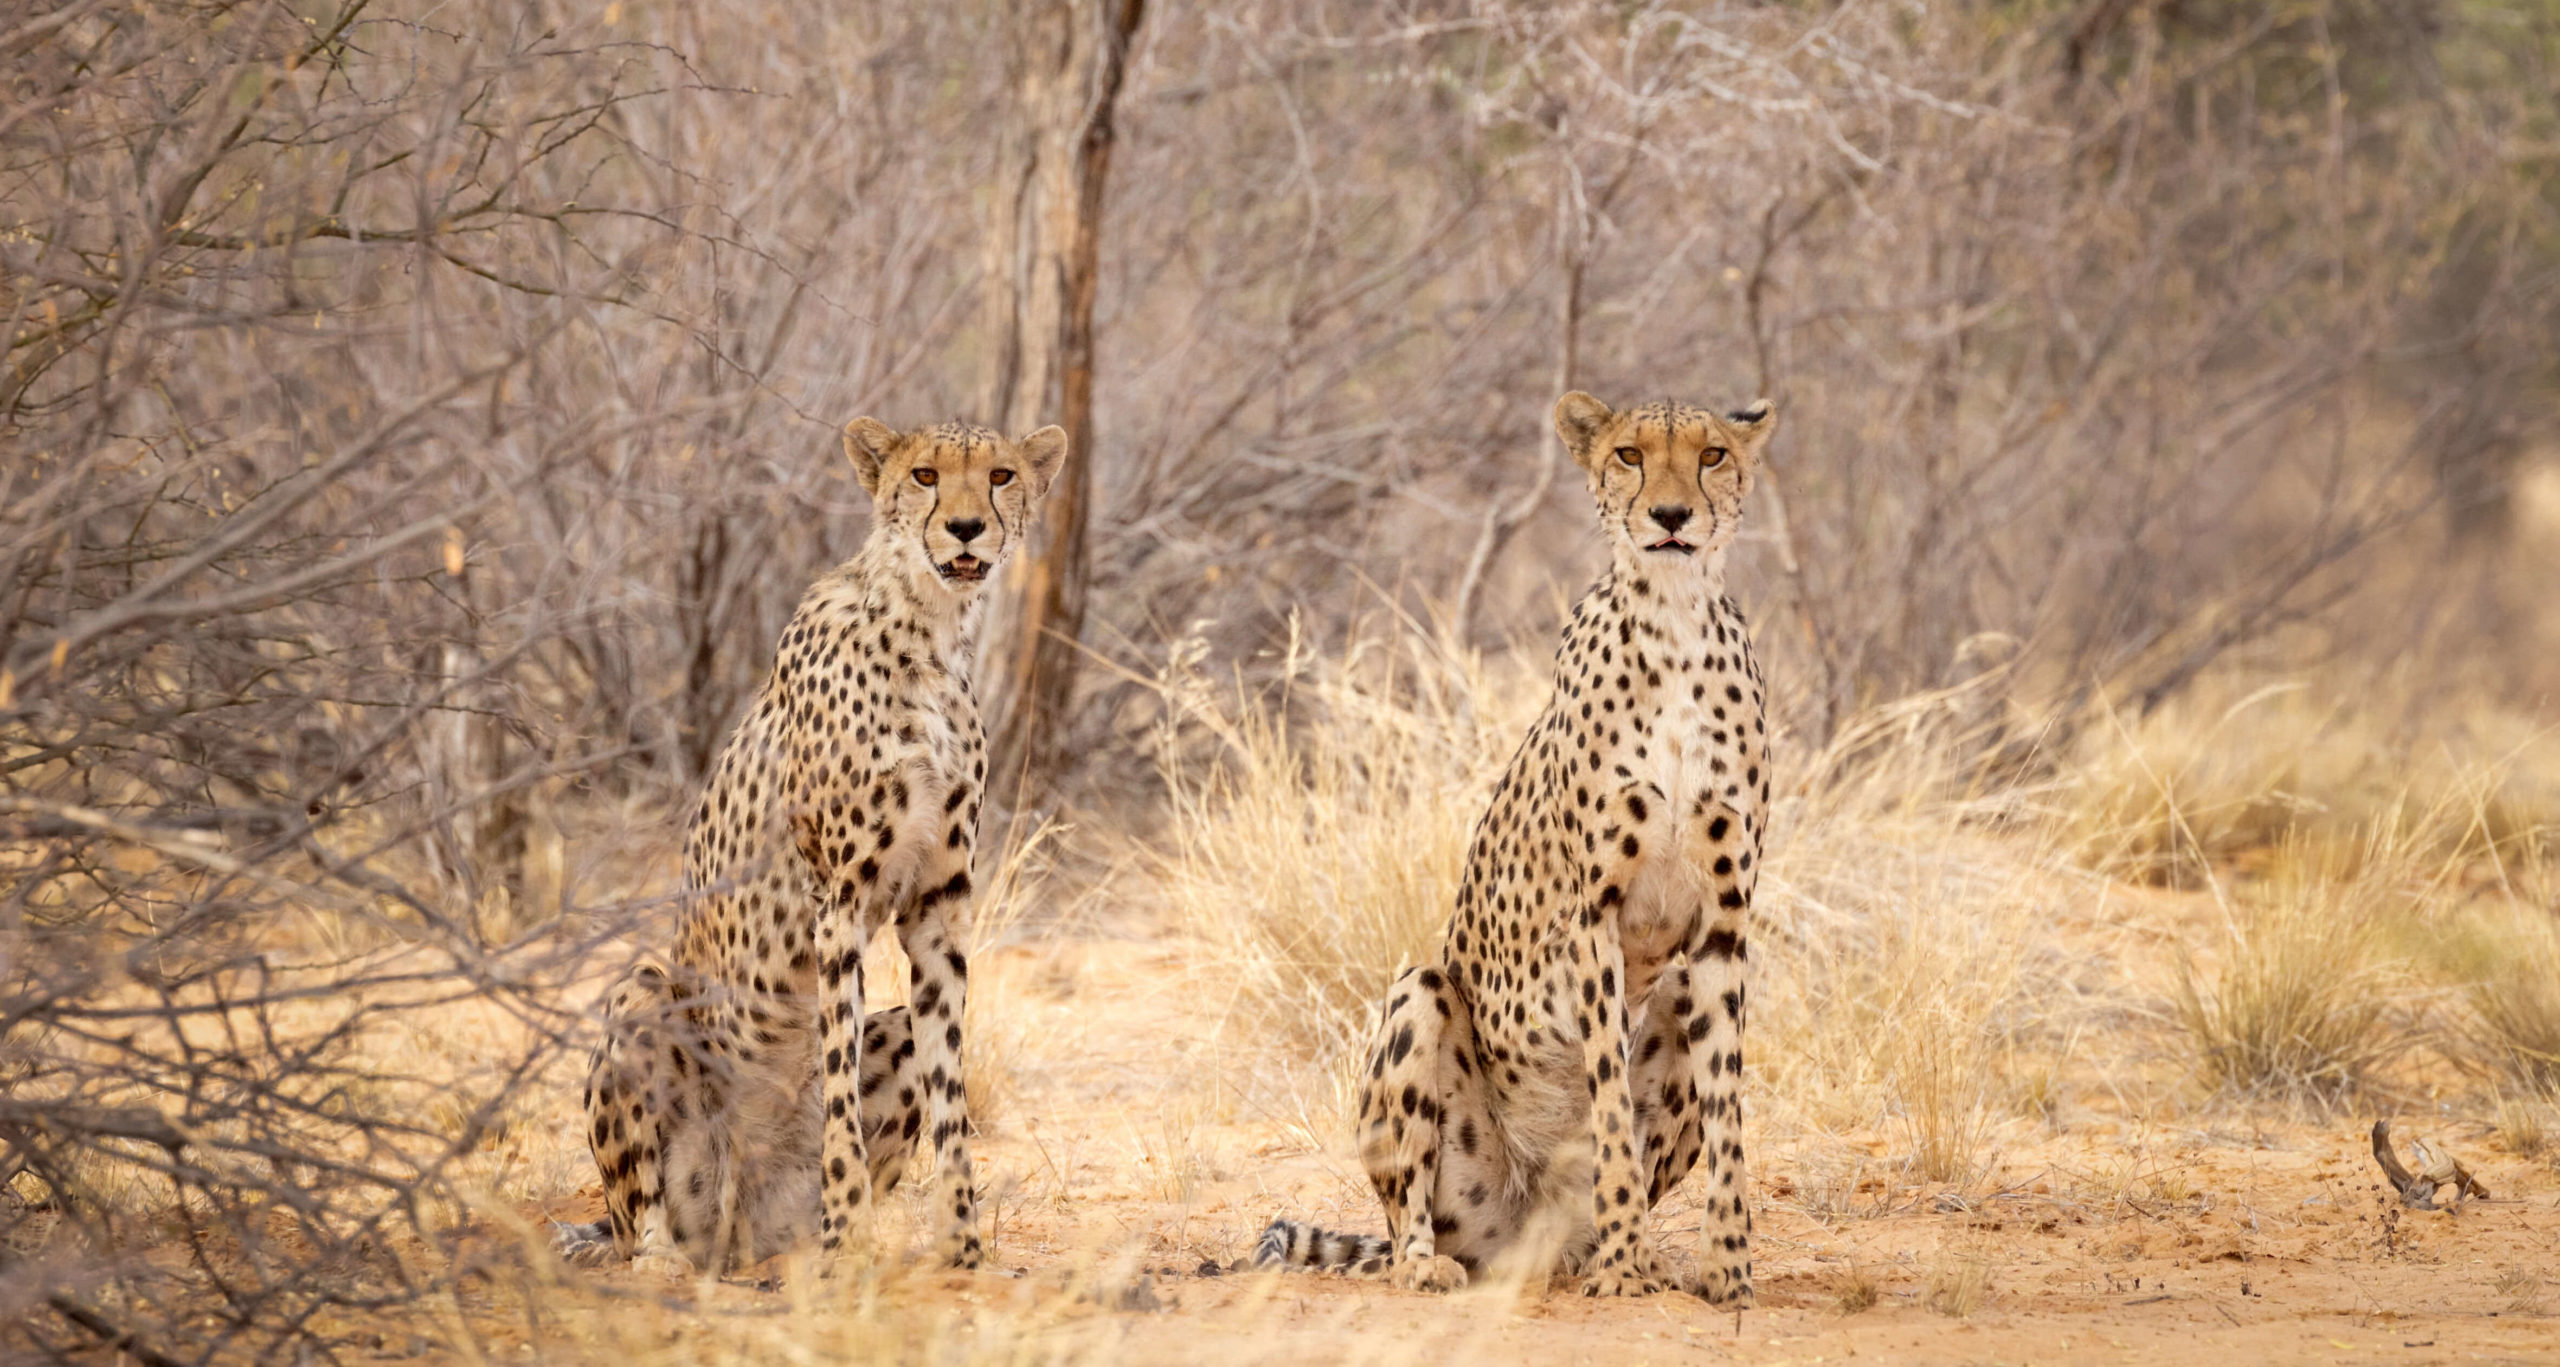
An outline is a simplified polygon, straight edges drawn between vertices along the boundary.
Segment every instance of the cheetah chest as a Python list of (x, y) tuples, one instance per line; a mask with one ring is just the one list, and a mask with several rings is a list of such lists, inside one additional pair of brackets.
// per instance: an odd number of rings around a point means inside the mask
[[(1710, 866), (1722, 844), (1737, 839), (1757, 804), (1758, 761), (1749, 681), (1739, 673), (1700, 664), (1665, 675), (1661, 708), (1640, 749), (1631, 744), (1619, 758), (1636, 778), (1631, 787), (1643, 805), (1644, 817), (1633, 824), (1645, 852), (1631, 880), (1620, 930), (1632, 990), (1640, 992), (1658, 967), (1687, 944), (1700, 914), (1714, 902)], [(1722, 841), (1709, 837), (1716, 829), (1725, 833)]]
[(951, 676), (903, 674), (892, 682), (902, 695), (899, 704), (880, 713), (868, 741), (876, 752), (872, 806), (883, 837), (878, 877), (895, 901), (903, 899), (937, 854), (965, 848), (964, 811), (972, 786), (979, 746), (975, 705)]

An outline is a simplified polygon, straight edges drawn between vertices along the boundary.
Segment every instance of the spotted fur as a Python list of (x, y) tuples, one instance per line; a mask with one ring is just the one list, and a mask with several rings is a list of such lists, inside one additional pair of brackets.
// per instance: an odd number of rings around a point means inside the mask
[(1586, 475), (1613, 555), (1610, 570), (1578, 604), (1558, 655), (1554, 696), (1505, 773), (1472, 837), (1454, 914), (1435, 960), (1396, 979), (1369, 1048), (1357, 1112), (1363, 1161), (1388, 1218), (1386, 1243), (1275, 1221), (1256, 1248), (1261, 1264), (1373, 1268), (1409, 1288), (1451, 1290), (1499, 1262), (1578, 1275), (1586, 1295), (1641, 1294), (1681, 1281), (1647, 1235), (1649, 1210), (1704, 1161), (1699, 1270), (1686, 1286), (1712, 1303), (1740, 1308), (1752, 1300), (1741, 1094), (1747, 923), (1770, 792), (1762, 685), (1742, 616), (1725, 593), (1724, 559), (1775, 417), (1766, 400), (1727, 416), (1668, 402), (1620, 412), (1577, 392), (1557, 403), (1555, 426)]
[[(968, 969), (954, 922), (966, 911), (985, 770), (983, 735), (969, 680), (974, 605), (987, 578), (1020, 541), (1065, 456), (1065, 434), (1051, 426), (1016, 440), (954, 424), (903, 435), (867, 418), (848, 425), (843, 444), (877, 512), (864, 547), (809, 590), (782, 636), (772, 675), (719, 758), (687, 830), (684, 908), (671, 954), (642, 960), (607, 993), (605, 1030), (585, 1088), (588, 1135), (605, 1184), (608, 1221), (562, 1231), (565, 1252), (639, 1259), (669, 1272), (743, 1267), (816, 1235), (826, 1259), (864, 1249), (873, 1200), (895, 1183), (913, 1145), (930, 1142), (940, 1176), (940, 1257), (963, 1268), (982, 1260), (968, 1147), (961, 1044)], [(911, 1007), (862, 1015), (863, 952), (881, 927), (893, 927), (912, 965)]]

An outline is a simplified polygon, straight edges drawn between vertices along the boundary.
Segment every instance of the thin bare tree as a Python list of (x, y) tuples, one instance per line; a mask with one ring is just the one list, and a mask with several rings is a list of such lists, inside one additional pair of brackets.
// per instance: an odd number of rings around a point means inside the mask
[(1010, 432), (1054, 420), (1068, 432), (1070, 460), (1053, 490), (1031, 553), (1014, 558), (983, 629), (979, 686), (988, 721), (990, 789), (1001, 811), (1018, 811), (1040, 799), (1054, 770), (1071, 750), (1059, 733), (1075, 684), (1089, 579), (1088, 531), (1095, 478), (1095, 308), (1116, 114), (1145, 0), (1016, 0), (1007, 13), (1007, 67), (1015, 91), (999, 153), (989, 236), (986, 413), (994, 425)]

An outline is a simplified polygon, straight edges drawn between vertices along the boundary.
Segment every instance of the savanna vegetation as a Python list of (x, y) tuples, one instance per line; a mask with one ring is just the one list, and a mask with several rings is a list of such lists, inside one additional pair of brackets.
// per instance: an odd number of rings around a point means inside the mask
[[(445, 1359), (1080, 1361), (1731, 1353), (2192, 1360), (2194, 1353), (2553, 1352), (2560, 1162), (2560, 12), (2536, 0), (1574, 0), (996, 0), (791, 6), (752, 0), (23, 0), (0, 30), (0, 1344), (29, 1358), (146, 1361)], [(1438, 928), (1476, 809), (1545, 695), (1547, 652), (1601, 551), (1546, 412), (1571, 387), (1613, 399), (1776, 400), (1782, 424), (1729, 571), (1770, 679), (1780, 791), (1757, 918), (1751, 1057), (1762, 1307), (1740, 1325), (1697, 1304), (1594, 1307), (1513, 1285), (1439, 1302), (1332, 1280), (1208, 1277), (1280, 1211), (1373, 1229), (1343, 1090), (1378, 991)], [(601, 985), (670, 921), (680, 814), (762, 674), (801, 588), (865, 533), (835, 429), (858, 415), (1070, 428), (1076, 449), (1039, 553), (1016, 564), (979, 649), (1003, 789), (980, 879), (970, 1077), (997, 1276), (952, 1277), (894, 1260), (826, 1286), (777, 1266), (695, 1286), (561, 1267), (545, 1222), (598, 1213), (574, 1095)], [(2365, 1129), (2386, 1115), (2476, 1171), (2495, 1198), (2451, 1215), (2377, 1196)]]

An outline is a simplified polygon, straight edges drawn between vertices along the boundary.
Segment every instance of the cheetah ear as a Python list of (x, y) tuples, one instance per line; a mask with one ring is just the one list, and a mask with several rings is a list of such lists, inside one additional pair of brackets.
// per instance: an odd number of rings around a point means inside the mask
[(876, 494), (883, 465), (901, 441), (900, 435), (885, 424), (868, 417), (858, 417), (847, 424), (842, 433), (844, 449), (864, 490)]
[(1573, 390), (1559, 399), (1553, 411), (1555, 430), (1577, 462), (1588, 466), (1586, 456), (1603, 427), (1615, 416), (1606, 404), (1588, 393)]
[(1051, 424), (1018, 438), (1016, 445), (1022, 459), (1029, 465), (1036, 489), (1044, 494), (1063, 465), (1067, 452), (1067, 437), (1063, 429)]
[(1772, 402), (1764, 396), (1727, 414), (1724, 421), (1739, 436), (1746, 455), (1756, 457), (1764, 447), (1775, 426), (1775, 410)]

